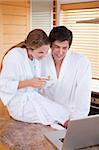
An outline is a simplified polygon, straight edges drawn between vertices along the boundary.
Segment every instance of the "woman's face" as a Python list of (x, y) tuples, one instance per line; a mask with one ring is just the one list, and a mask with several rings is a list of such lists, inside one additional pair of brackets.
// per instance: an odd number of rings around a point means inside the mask
[(30, 50), (29, 48), (27, 54), (28, 52), (28, 55), (29, 59), (33, 60), (33, 58), (35, 58), (39, 60), (46, 56), (48, 52), (49, 46), (50, 45), (42, 45), (42, 46), (36, 49), (34, 49), (34, 50), (30, 48)]

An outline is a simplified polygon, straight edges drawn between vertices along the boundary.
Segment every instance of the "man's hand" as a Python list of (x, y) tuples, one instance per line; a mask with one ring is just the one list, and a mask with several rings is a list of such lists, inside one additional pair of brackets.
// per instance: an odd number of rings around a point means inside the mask
[(67, 120), (66, 122), (65, 120), (64, 126), (67, 130), (68, 126), (69, 120)]

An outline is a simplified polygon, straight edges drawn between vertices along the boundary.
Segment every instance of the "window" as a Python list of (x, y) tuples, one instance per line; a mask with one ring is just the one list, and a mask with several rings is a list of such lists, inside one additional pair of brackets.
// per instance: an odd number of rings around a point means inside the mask
[[(89, 59), (92, 65), (92, 76), (95, 81), (93, 85), (98, 92), (99, 92), (99, 20), (98, 22), (88, 23), (81, 22), (81, 21), (86, 20), (90, 20), (99, 17), (99, 8), (90, 8), (90, 4), (89, 2), (88, 8), (84, 9), (85, 3), (82, 4), (80, 4), (78, 8), (78, 4), (76, 9), (76, 7), (74, 7), (72, 7), (72, 10), (71, 7), (71, 5), (74, 6), (69, 4), (69, 6), (68, 8), (66, 4), (66, 10), (61, 9), (60, 22), (61, 25), (64, 25), (70, 29), (73, 33), (73, 42), (71, 48), (72, 49), (77, 52), (81, 53), (87, 56)], [(83, 6), (83, 9), (80, 7), (81, 6)], [(77, 4), (74, 4), (75, 6)], [(62, 9), (62, 6), (61, 7)]]
[(31, 0), (31, 29), (39, 28), (44, 30), (48, 35), (51, 29), (51, 2), (49, 1), (50, 2), (46, 1), (39, 1), (39, 2), (35, 0), (36, 1)]

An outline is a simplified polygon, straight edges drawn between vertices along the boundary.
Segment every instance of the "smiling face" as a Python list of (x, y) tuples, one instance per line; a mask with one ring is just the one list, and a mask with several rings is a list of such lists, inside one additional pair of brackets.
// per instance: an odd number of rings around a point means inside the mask
[(38, 48), (33, 50), (34, 49), (29, 48), (31, 49), (27, 49), (29, 50), (27, 51), (29, 59), (33, 60), (33, 58), (35, 58), (39, 60), (46, 56), (48, 52), (49, 46), (50, 45), (42, 45), (42, 46)]
[(51, 52), (54, 59), (54, 61), (62, 61), (64, 58), (69, 48), (69, 41), (66, 40), (62, 42), (58, 41), (56, 41), (52, 43), (52, 48), (51, 46), (52, 51)]

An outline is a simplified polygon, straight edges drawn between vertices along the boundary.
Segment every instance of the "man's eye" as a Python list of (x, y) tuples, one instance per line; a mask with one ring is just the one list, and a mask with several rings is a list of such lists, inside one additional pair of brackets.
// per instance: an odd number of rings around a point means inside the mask
[(67, 50), (69, 48), (65, 47), (64, 46), (63, 50)]
[(58, 49), (60, 47), (57, 46), (53, 47)]
[(43, 54), (45, 52), (39, 52), (39, 54)]

